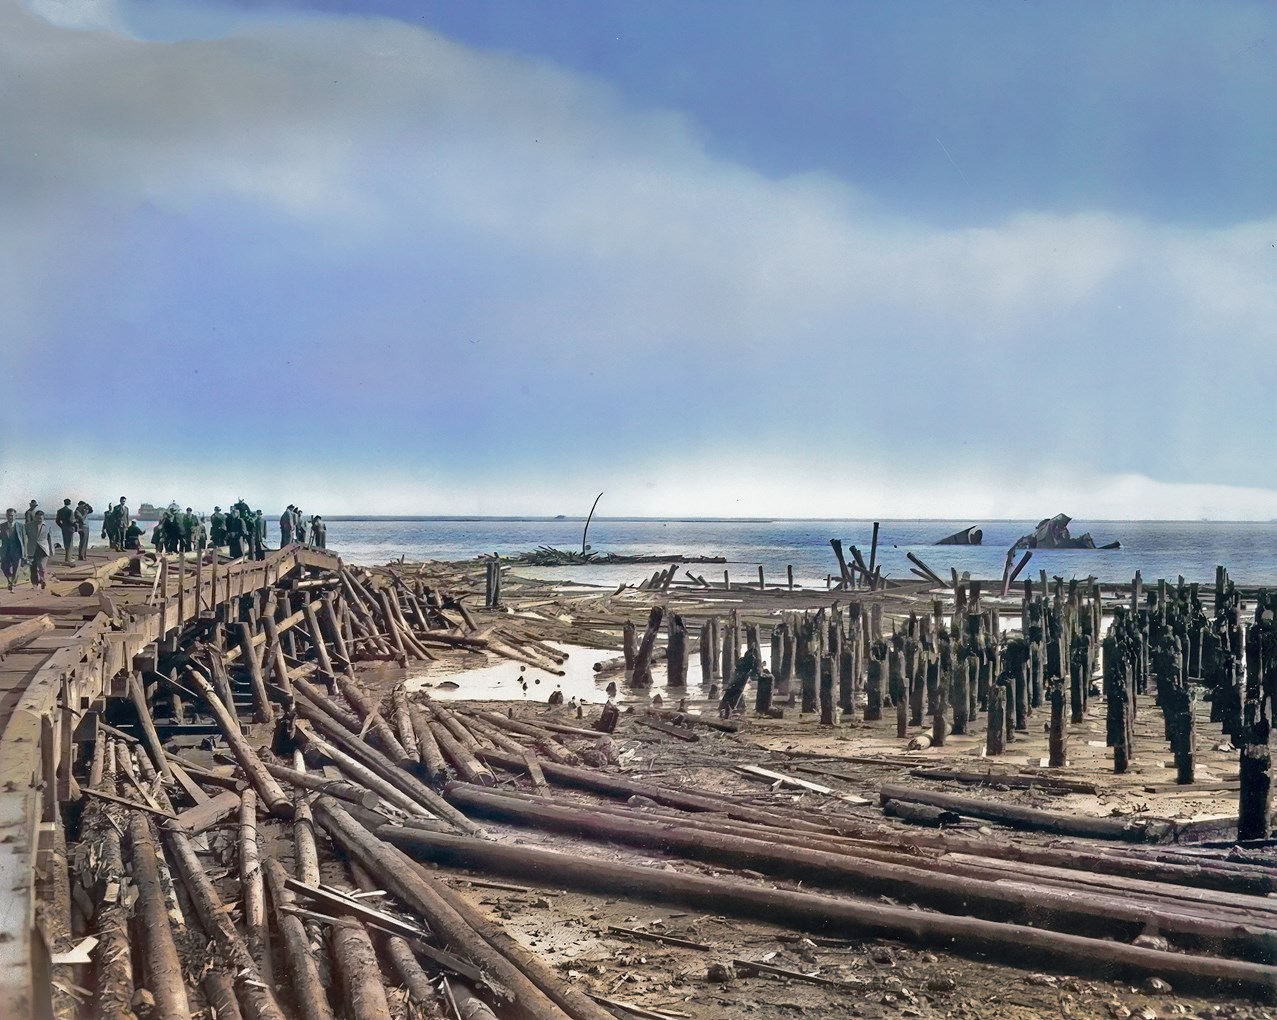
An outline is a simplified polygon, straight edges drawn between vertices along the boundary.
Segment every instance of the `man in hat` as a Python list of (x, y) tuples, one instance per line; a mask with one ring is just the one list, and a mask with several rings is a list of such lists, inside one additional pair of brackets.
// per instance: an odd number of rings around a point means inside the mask
[(61, 532), (64, 552), (64, 563), (70, 563), (72, 542), (76, 534), (74, 522), (74, 513), (71, 498), (64, 498), (63, 505), (57, 511), (55, 515), (55, 522)]
[(280, 534), (280, 547), (283, 548), (293, 543), (293, 527), (294, 523), (293, 512), (294, 508), (291, 503), (281, 515), (279, 520)]
[(32, 587), (47, 588), (45, 561), (53, 556), (53, 540), (51, 530), (45, 522), (45, 513), (41, 510), (37, 510), (31, 527), (28, 531), (28, 542), (27, 551)]

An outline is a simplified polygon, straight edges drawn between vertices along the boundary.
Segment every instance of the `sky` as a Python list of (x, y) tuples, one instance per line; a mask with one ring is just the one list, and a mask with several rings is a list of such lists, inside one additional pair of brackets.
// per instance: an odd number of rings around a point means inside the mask
[(242, 497), (269, 510), (294, 502), (320, 513), (583, 514), (601, 490), (601, 515), (980, 518), (1277, 518), (1277, 117), (1277, 6), (1269, 0), (982, 2), (831, 0), (365, 0), (0, 0), (0, 347), (8, 383), (0, 408), (0, 503), (141, 500), (208, 507)]

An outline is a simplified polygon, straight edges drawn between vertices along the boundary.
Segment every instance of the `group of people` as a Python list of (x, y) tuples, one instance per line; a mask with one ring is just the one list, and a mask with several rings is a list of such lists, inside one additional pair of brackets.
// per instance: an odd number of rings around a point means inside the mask
[(318, 514), (314, 516), (307, 522), (301, 509), (290, 504), (280, 516), (279, 524), (281, 537), (281, 547), (294, 543), (312, 546), (316, 548), (326, 548), (326, 525)]
[[(47, 588), (46, 561), (54, 557), (54, 526), (61, 532), (64, 563), (70, 563), (74, 547), (79, 560), (87, 559), (90, 533), (88, 521), (94, 510), (86, 501), (66, 498), (56, 513), (51, 527), (37, 500), (31, 500), (22, 520), (18, 520), (16, 508), (8, 508), (0, 525), (0, 567), (9, 590), (13, 592), (22, 566), (29, 566), (32, 587)], [(262, 510), (253, 510), (242, 498), (224, 512), (217, 506), (207, 521), (190, 507), (181, 510), (175, 502), (162, 511), (149, 539), (156, 552), (203, 551), (210, 547), (227, 550), (232, 559), (247, 556), (263, 559), (266, 551), (266, 523)], [(145, 531), (131, 513), (124, 496), (104, 513), (101, 535), (115, 551), (142, 550)], [(280, 517), (281, 547), (296, 543), (326, 549), (326, 524), (318, 514), (306, 519), (300, 509), (290, 504)]]

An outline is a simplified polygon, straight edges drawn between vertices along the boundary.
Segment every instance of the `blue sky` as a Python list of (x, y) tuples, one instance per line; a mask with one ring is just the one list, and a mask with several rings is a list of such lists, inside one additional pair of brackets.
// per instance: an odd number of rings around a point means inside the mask
[(997, 516), (1277, 517), (1273, 349), (1277, 331), (1276, 8), (1270, 3), (566, 2), (178, 3), (82, 0), (0, 3), (0, 219), (0, 331), (20, 379), (0, 408), (6, 500), (127, 488), (137, 500), (300, 502), (321, 512), (573, 513), (604, 489), (611, 514)]

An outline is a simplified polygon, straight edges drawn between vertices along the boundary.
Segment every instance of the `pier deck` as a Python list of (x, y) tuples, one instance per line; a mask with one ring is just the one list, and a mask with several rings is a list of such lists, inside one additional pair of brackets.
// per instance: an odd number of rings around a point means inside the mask
[(169, 555), (157, 561), (151, 553), (121, 553), (102, 548), (91, 549), (88, 560), (64, 565), (57, 557), (49, 562), (47, 589), (33, 589), (25, 578), (13, 593), (0, 589), (0, 649), (13, 628), (47, 617), (46, 629), (20, 647), (0, 655), (0, 1017), (50, 1017), (49, 947), (36, 922), (36, 889), (43, 856), (52, 853), (62, 804), (78, 795), (72, 773), (77, 743), (89, 738), (98, 716), (91, 710), (109, 696), (122, 696), (135, 657), (230, 599), (267, 587), (303, 565), (330, 567), (340, 562), (334, 554), (291, 545), (268, 553), (264, 560), (204, 561), (195, 553)]

